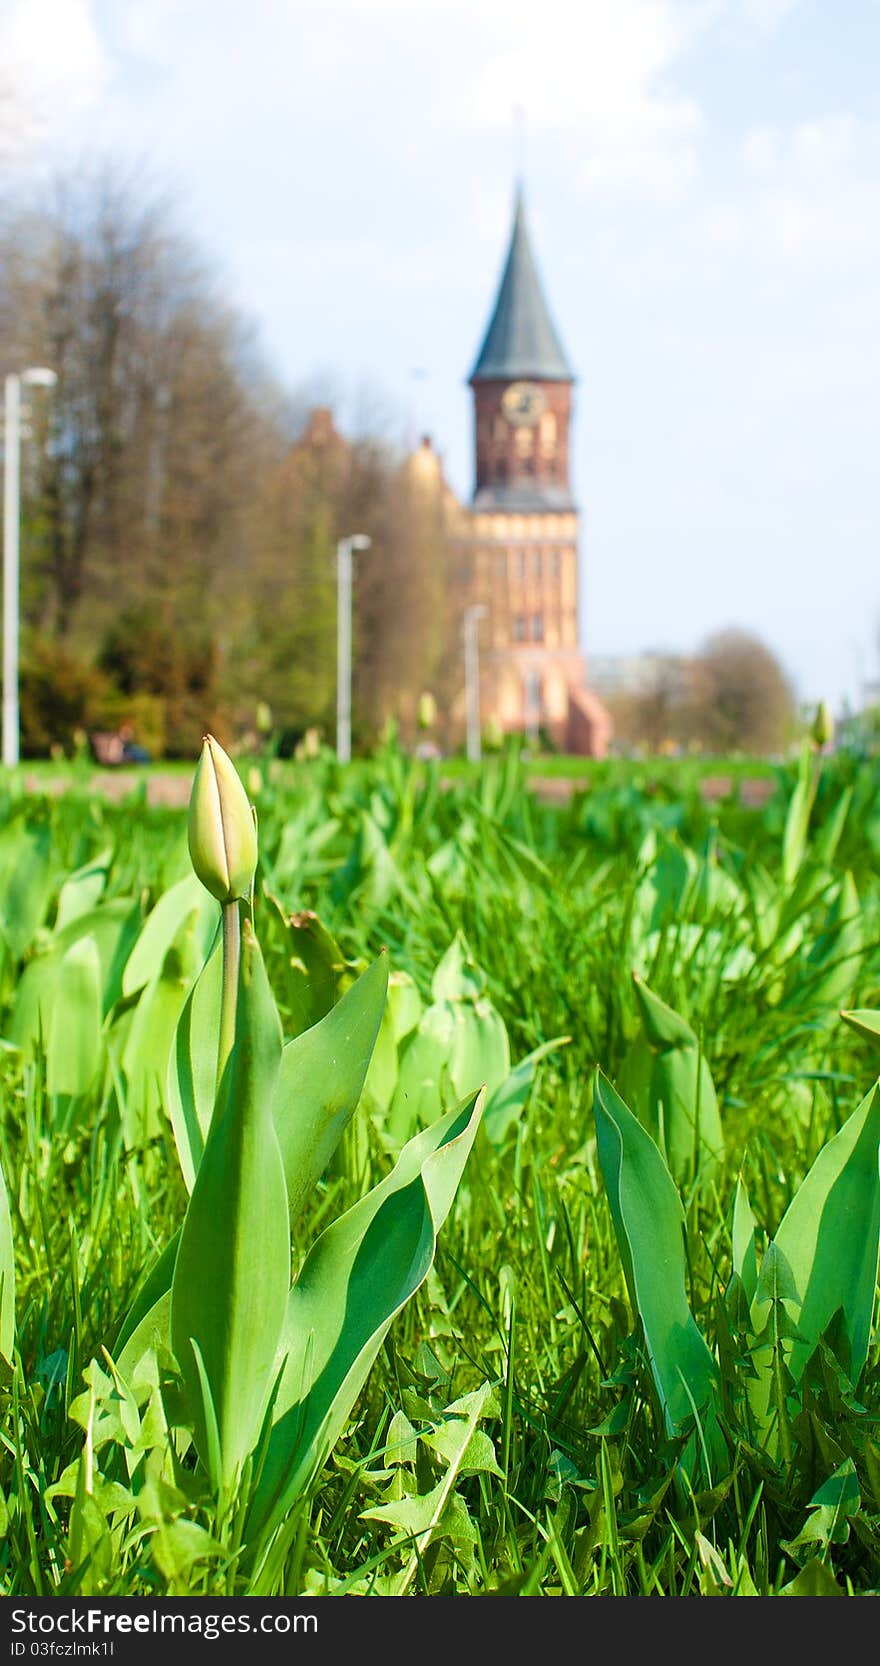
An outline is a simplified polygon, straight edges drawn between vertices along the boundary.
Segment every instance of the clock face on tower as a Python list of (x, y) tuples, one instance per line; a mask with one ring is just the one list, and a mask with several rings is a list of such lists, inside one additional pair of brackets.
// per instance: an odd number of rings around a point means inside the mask
[(518, 381), (510, 385), (504, 392), (501, 402), (502, 411), (509, 422), (514, 425), (531, 425), (537, 422), (545, 407), (545, 398), (540, 386), (527, 381)]

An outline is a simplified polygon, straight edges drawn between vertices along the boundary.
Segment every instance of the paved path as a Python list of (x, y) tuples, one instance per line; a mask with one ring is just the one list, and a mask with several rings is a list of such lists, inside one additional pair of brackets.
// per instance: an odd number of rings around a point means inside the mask
[[(99, 793), (114, 802), (118, 802), (134, 791), (146, 780), (147, 801), (150, 805), (176, 808), (188, 806), (192, 784), (192, 776), (188, 774), (163, 775), (152, 773), (145, 777), (134, 771), (121, 769), (95, 772), (89, 780), (87, 790), (93, 793)], [(82, 778), (56, 776), (48, 777), (25, 774), (26, 791), (57, 797), (72, 788), (83, 791)]]
[[(193, 777), (186, 773), (162, 775), (154, 772), (144, 776), (133, 770), (108, 770), (94, 772), (89, 782), (89, 791), (102, 794), (114, 802), (119, 802), (146, 780), (148, 804), (179, 809), (188, 805)], [(590, 789), (588, 780), (533, 775), (528, 780), (528, 787), (542, 803), (567, 805), (577, 790)], [(771, 777), (743, 778), (739, 784), (739, 800), (745, 807), (758, 808), (764, 806), (777, 785)], [(79, 778), (54, 775), (48, 778), (34, 774), (25, 774), (25, 789), (55, 797), (76, 785), (82, 791), (82, 783)], [(706, 776), (699, 782), (699, 789), (705, 801), (712, 802), (729, 795), (735, 783), (727, 776)]]

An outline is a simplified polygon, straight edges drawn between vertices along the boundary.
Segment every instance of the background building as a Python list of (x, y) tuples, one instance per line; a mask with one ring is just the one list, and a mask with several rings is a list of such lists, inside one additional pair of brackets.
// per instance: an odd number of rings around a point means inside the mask
[(611, 724), (602, 702), (587, 688), (585, 663), (578, 639), (578, 512), (570, 484), (569, 444), (574, 376), (548, 310), (528, 237), (521, 189), (517, 192), (512, 235), (494, 308), (468, 382), (474, 393), (475, 485), (471, 506), (457, 518), (459, 606), (481, 604), (487, 609), (480, 626), (481, 716), (495, 719), (504, 731), (542, 735), (564, 750), (602, 756), (607, 750)]

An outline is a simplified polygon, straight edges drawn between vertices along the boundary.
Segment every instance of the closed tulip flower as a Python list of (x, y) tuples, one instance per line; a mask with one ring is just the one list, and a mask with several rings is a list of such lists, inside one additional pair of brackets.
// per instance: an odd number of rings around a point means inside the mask
[(818, 705), (811, 730), (811, 736), (816, 746), (821, 749), (828, 745), (833, 738), (834, 732), (834, 721), (827, 702), (823, 700)]
[(258, 857), (256, 828), (252, 811), (243, 785), (232, 761), (216, 740), (209, 735), (205, 737), (193, 784), (189, 810), (189, 850), (195, 872), (210, 893), (222, 904), (248, 897), (252, 885)]

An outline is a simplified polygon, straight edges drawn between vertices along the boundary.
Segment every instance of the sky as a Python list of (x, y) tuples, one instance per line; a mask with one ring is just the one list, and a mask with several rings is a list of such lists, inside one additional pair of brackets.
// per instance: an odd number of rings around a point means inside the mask
[(504, 0), (109, 0), (0, 0), (0, 65), (17, 117), (6, 124), (0, 166), (6, 185), (27, 190), (58, 163), (112, 156), (129, 159), (175, 200), (178, 222), (216, 268), (223, 290), (256, 325), (265, 362), (288, 389), (334, 400), (343, 429), (378, 421), (402, 444), (430, 431), (453, 488), (466, 499), (473, 487), (470, 370), (491, 310), (510, 231), (516, 172), (524, 176), (529, 227), (548, 302), (577, 378), (571, 473), (582, 512), (581, 629), (587, 656), (693, 650), (712, 632), (732, 625), (756, 632), (778, 652), (802, 700), (861, 705), (866, 684), (880, 680), (880, 329), (880, 0)]

